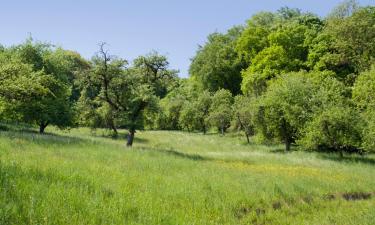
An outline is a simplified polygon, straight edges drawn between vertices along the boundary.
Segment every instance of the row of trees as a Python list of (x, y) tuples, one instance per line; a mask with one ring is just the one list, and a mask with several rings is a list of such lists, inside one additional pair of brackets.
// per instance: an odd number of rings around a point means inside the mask
[(90, 60), (83, 59), (78, 53), (29, 39), (21, 45), (0, 49), (0, 115), (2, 121), (20, 121), (38, 125), (41, 134), (49, 124), (63, 128), (73, 126), (106, 127), (116, 136), (118, 128), (128, 128), (127, 145), (132, 145), (136, 129), (163, 129), (207, 132), (214, 129), (223, 134), (229, 130), (242, 130), (249, 141), (251, 135), (259, 142), (283, 142), (287, 151), (294, 144), (304, 149), (358, 152), (373, 151), (375, 147), (375, 60), (375, 6), (360, 7), (354, 0), (349, 0), (338, 6), (330, 15), (323, 19), (313, 14), (295, 9), (283, 8), (276, 12), (261, 12), (251, 17), (245, 26), (237, 26), (224, 33), (211, 34), (204, 46), (200, 46), (191, 64), (189, 79), (177, 78), (177, 71), (169, 69), (167, 58), (155, 52), (137, 58), (131, 63), (108, 52), (104, 43), (99, 45), (99, 52)]
[[(359, 6), (356, 1), (350, 0), (341, 4), (323, 19), (311, 13), (285, 7), (274, 13), (262, 11), (249, 19), (246, 26), (237, 26), (224, 33), (212, 33), (204, 46), (200, 46), (191, 64), (189, 81), (196, 90), (211, 91), (213, 96), (221, 96), (222, 100), (218, 105), (212, 105), (206, 116), (211, 125), (220, 127), (219, 123), (215, 124), (215, 119), (227, 125), (220, 126), (224, 130), (232, 122), (232, 128), (241, 128), (247, 137), (255, 135), (257, 141), (282, 141), (288, 151), (293, 143), (305, 149), (345, 152), (362, 152), (375, 150), (374, 121), (375, 47), (375, 7), (371, 6), (363, 7)], [(183, 129), (187, 127), (186, 122), (193, 127), (195, 103), (198, 98), (192, 96), (183, 107), (165, 107), (164, 111), (167, 116), (170, 110), (180, 111), (179, 128)], [(178, 95), (165, 98), (176, 105), (184, 99)], [(235, 96), (233, 101), (226, 100), (223, 89)], [(185, 111), (190, 116), (184, 120)]]
[(89, 61), (84, 59), (78, 53), (28, 39), (24, 44), (0, 49), (0, 113), (2, 121), (21, 122), (38, 125), (40, 133), (44, 133), (45, 129), (48, 125), (54, 125), (63, 128), (75, 126), (106, 127), (112, 129), (116, 136), (118, 127), (128, 128), (127, 145), (132, 146), (135, 130), (144, 126), (144, 112), (155, 110), (159, 98), (164, 97), (171, 86), (177, 81), (177, 71), (168, 69), (168, 61), (165, 57), (155, 52), (136, 58), (130, 66), (126, 60), (108, 54), (104, 43), (100, 44), (99, 52)]

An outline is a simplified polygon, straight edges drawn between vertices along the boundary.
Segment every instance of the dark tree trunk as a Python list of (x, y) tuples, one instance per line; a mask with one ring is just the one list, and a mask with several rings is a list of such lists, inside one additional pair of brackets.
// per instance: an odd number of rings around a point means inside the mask
[(245, 133), (248, 145), (250, 143), (249, 136), (249, 135), (246, 131)]
[(114, 137), (118, 137), (118, 132), (116, 127), (112, 121), (110, 124), (110, 128), (111, 128), (114, 134)]
[(286, 151), (290, 151), (291, 143), (292, 142), (288, 139), (290, 138), (285, 138), (285, 149)]
[(135, 129), (131, 128), (129, 131), (127, 138), (127, 142), (126, 146), (128, 147), (132, 147), (133, 142), (135, 134)]
[(39, 133), (42, 134), (44, 133), (46, 127), (48, 126), (49, 122), (40, 122), (39, 127)]
[(203, 134), (206, 134), (207, 130), (206, 132), (206, 126), (207, 125), (203, 124)]

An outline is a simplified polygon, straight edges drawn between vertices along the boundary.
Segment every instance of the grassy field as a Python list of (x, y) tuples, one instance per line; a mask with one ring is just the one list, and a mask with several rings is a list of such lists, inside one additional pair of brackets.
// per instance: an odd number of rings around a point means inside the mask
[(344, 160), (333, 154), (298, 152), (282, 153), (282, 146), (263, 146), (254, 144), (246, 145), (243, 137), (234, 135), (227, 136), (192, 134), (180, 132), (154, 131), (138, 132), (133, 149), (125, 148), (123, 139), (116, 140), (101, 135), (102, 130), (94, 134), (88, 129), (80, 128), (69, 132), (55, 131), (47, 135), (9, 130), (0, 132), (0, 224), (185, 224), (363, 224), (375, 224), (375, 156), (347, 156)]

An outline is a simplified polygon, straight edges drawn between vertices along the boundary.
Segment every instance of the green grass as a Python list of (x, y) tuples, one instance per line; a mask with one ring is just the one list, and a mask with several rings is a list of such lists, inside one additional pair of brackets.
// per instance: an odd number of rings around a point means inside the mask
[(0, 132), (0, 224), (180, 224), (355, 224), (375, 224), (375, 156), (347, 156), (344, 160), (333, 154), (299, 152), (281, 153), (282, 146), (245, 145), (243, 137), (236, 135), (219, 136), (160, 131), (137, 132), (134, 149), (124, 148), (125, 140), (103, 137), (100, 130), (95, 135), (87, 129), (80, 128), (69, 132), (55, 131), (51, 134), (45, 135), (10, 130)]

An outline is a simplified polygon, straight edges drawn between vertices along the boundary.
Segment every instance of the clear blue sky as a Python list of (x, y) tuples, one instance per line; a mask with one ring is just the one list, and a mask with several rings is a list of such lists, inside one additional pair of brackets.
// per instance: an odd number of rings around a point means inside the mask
[[(98, 49), (97, 43), (104, 41), (108, 43), (111, 53), (122, 57), (131, 60), (137, 56), (155, 50), (167, 55), (172, 68), (179, 69), (181, 77), (186, 77), (191, 58), (197, 49), (198, 44), (203, 44), (208, 34), (215, 31), (224, 31), (234, 25), (243, 24), (250, 16), (259, 11), (274, 11), (283, 6), (295, 7), (324, 16), (341, 0), (183, 0), (122, 0), (99, 0), (23, 0), (2, 1), (0, 12), (1, 27), (0, 32), (0, 43), (7, 46), (20, 43), (31, 33), (34, 39), (42, 41), (47, 41), (67, 49), (76, 50), (86, 58), (90, 58)], [(362, 5), (375, 5), (375, 0), (359, 0)]]

